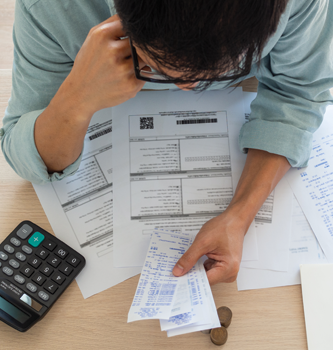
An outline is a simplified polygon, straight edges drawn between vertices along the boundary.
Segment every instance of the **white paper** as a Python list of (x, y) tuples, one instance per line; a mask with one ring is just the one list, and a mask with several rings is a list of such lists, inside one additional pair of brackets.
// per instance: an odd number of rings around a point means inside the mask
[(198, 321), (194, 323), (169, 330), (167, 332), (168, 337), (209, 329), (216, 328), (220, 327), (220, 322), (218, 316), (216, 307), (206, 273), (204, 266), (203, 267), (204, 258), (201, 258), (196, 265), (196, 274), (195, 281), (199, 286), (200, 295), (198, 292), (199, 298), (199, 302), (197, 305), (201, 308), (198, 312), (202, 314)]
[[(174, 316), (178, 314), (191, 311), (191, 304), (188, 302), (188, 310), (183, 310), (179, 309), (178, 312), (172, 312), (175, 307), (175, 297), (178, 293), (180, 289), (178, 287), (187, 281), (188, 275), (177, 277), (173, 276), (172, 271), (174, 266), (178, 260), (185, 252), (193, 241), (193, 236), (187, 235), (166, 234), (161, 231), (155, 231), (152, 235), (138, 285), (128, 316), (128, 322), (151, 319), (169, 319), (172, 313)], [(183, 292), (189, 297), (186, 288)]]
[(304, 214), (295, 197), (293, 197), (292, 231), (289, 253), (289, 264), (288, 271), (284, 272), (261, 269), (252, 269), (241, 267), (241, 268), (238, 274), (237, 282), (238, 290), (244, 290), (277, 287), (291, 285), (300, 284), (300, 278), (299, 269), (300, 264), (315, 264), (326, 263), (327, 261), (318, 242), (309, 225)]
[[(223, 212), (231, 201), (233, 191), (229, 147), (228, 119), (243, 116), (242, 93), (241, 89), (234, 89), (225, 92), (215, 91), (201, 93), (180, 91), (150, 92), (139, 93), (136, 98), (114, 108), (114, 147), (113, 151), (114, 169), (114, 237), (115, 247), (114, 262), (116, 266), (142, 266), (149, 243), (150, 236), (155, 228), (163, 228), (184, 233), (197, 233), (205, 222)], [(244, 246), (244, 257), (249, 260), (258, 259), (255, 232), (248, 232)]]
[(288, 271), (289, 261), (289, 249), (291, 233), (292, 219), (292, 206), (293, 192), (287, 182), (283, 177), (275, 188), (274, 199), (274, 204), (273, 215), (271, 224), (264, 224), (256, 226), (257, 242), (259, 254), (259, 261), (244, 262), (240, 263), (242, 267), (265, 269), (279, 271)]
[[(241, 266), (246, 267), (284, 271), (288, 271), (289, 246), (291, 230), (292, 196), (292, 192), (286, 181), (283, 178), (266, 200), (256, 216), (255, 221), (259, 260), (255, 261), (243, 261)], [(237, 137), (242, 126), (248, 119), (251, 112), (250, 105), (251, 101), (255, 98), (256, 93), (243, 93), (244, 115), (239, 117), (228, 120), (230, 139), (233, 141), (230, 143), (231, 159), (233, 175), (233, 188), (236, 189), (237, 185), (245, 164), (246, 157), (239, 149)]]
[(81, 254), (86, 258), (86, 266), (76, 279), (82, 293), (85, 298), (111, 287), (139, 273), (141, 269), (135, 267), (120, 269), (113, 268), (113, 202), (112, 161), (112, 127), (111, 109), (106, 109), (94, 114), (85, 138), (83, 155), (80, 167), (76, 174), (61, 181), (41, 186), (34, 185), (35, 190), (56, 236)]
[(301, 265), (301, 269), (302, 291), (308, 347), (309, 350), (331, 350), (333, 342), (332, 322), (333, 306), (333, 301), (332, 297), (333, 293), (333, 264), (325, 264), (323, 265)]
[(314, 133), (313, 138), (312, 150), (308, 166), (304, 168), (291, 169), (286, 176), (300, 205), (308, 220), (324, 252), (328, 262), (333, 263), (333, 106), (328, 106), (323, 122), (319, 129)]
[(173, 277), (172, 270), (175, 263), (179, 258), (189, 247), (192, 243), (194, 239), (194, 235), (184, 234), (180, 235), (163, 230), (156, 230), (152, 236), (136, 292), (133, 302), (128, 315), (128, 322), (150, 319), (160, 319), (161, 331), (167, 330), (168, 337), (206, 329), (214, 328), (220, 326), (219, 320), (205, 269), (203, 265), (204, 259), (203, 257), (197, 262), (190, 272), (181, 277)]

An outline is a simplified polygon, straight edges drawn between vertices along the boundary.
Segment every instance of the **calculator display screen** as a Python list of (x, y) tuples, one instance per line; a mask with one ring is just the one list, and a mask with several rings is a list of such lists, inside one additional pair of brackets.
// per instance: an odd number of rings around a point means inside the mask
[(25, 323), (30, 317), (26, 314), (4, 299), (1, 296), (0, 298), (0, 309), (21, 323)]

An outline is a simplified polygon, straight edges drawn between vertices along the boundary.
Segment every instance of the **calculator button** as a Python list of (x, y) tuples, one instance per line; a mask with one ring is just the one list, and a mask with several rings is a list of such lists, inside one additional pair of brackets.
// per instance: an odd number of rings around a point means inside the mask
[(61, 262), (61, 260), (57, 257), (56, 257), (53, 255), (51, 255), (47, 260), (48, 263), (54, 267), (58, 267)]
[(3, 252), (0, 252), (0, 259), (4, 261), (8, 260), (8, 255)]
[(33, 293), (37, 291), (37, 286), (33, 285), (35, 284), (30, 283), (29, 282), (26, 286), (27, 289)]
[(53, 273), (54, 269), (47, 264), (43, 264), (40, 270), (41, 274), (42, 273), (48, 277)]
[(43, 291), (40, 291), (38, 294), (39, 298), (40, 298), (44, 301), (48, 301), (49, 299), (49, 295)]
[(28, 242), (30, 245), (36, 248), (37, 247), (41, 244), (45, 237), (40, 232), (36, 232), (29, 238)]
[(28, 265), (29, 263), (32, 267), (37, 268), (41, 265), (42, 262), (41, 259), (40, 259), (36, 257), (31, 257), (28, 261)]
[(49, 281), (44, 285), (44, 289), (48, 291), (52, 294), (54, 294), (58, 288), (57, 285), (53, 282)]
[(6, 275), (11, 276), (13, 275), (14, 271), (8, 267), (4, 267), (3, 270), (3, 271)]
[(61, 259), (65, 259), (68, 254), (69, 253), (62, 248), (58, 248), (55, 252), (55, 254), (61, 258)]
[(26, 256), (22, 253), (18, 252), (15, 254), (15, 257), (19, 260), (23, 262), (26, 260)]
[(63, 283), (66, 279), (64, 275), (60, 273), (55, 273), (52, 277), (51, 279), (57, 283), (57, 284), (62, 285)]
[(73, 270), (73, 268), (69, 265), (65, 263), (64, 263), (59, 267), (59, 271), (60, 271), (66, 275), (67, 276), (69, 276)]
[(25, 239), (30, 235), (33, 230), (29, 225), (25, 224), (17, 231), (17, 236), (21, 238), (21, 239)]
[(27, 277), (29, 278), (33, 273), (34, 271), (30, 266), (26, 265), (19, 271)]
[(27, 265), (23, 266), (21, 270), (20, 269), (21, 273), (23, 273), (24, 276), (29, 277), (34, 273), (34, 269)]
[(13, 236), (10, 240), (10, 241), (14, 246), (19, 247), (21, 245), (21, 241), (14, 237)]
[(43, 248), (39, 248), (35, 254), (44, 260), (49, 256), (49, 252), (45, 249)]
[(15, 251), (13, 247), (7, 244), (4, 246), (4, 250), (11, 254), (15, 252), (13, 251)]
[(22, 245), (22, 250), (27, 254), (29, 255), (33, 253), (31, 252), (33, 252), (31, 248), (25, 245), (23, 247)]
[(33, 278), (31, 279), (35, 282), (40, 286), (46, 281), (46, 278), (40, 274), (35, 274)]
[(14, 280), (20, 284), (24, 284), (25, 282), (25, 278), (23, 278), (23, 277), (19, 275), (15, 275), (14, 278)]
[(50, 251), (52, 252), (56, 247), (57, 245), (56, 243), (50, 240), (45, 240), (42, 245)]
[(75, 267), (77, 267), (79, 265), (80, 261), (80, 260), (72, 255), (66, 260), (70, 265), (71, 265)]
[(12, 259), (8, 261), (10, 262), (9, 263), (13, 268), (17, 269), (21, 266), (20, 265), (16, 260)]

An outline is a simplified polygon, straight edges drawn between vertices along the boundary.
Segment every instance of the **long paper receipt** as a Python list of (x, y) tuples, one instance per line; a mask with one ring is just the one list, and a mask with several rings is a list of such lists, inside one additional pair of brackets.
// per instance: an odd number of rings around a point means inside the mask
[(182, 234), (159, 229), (155, 231), (152, 236), (136, 292), (128, 316), (128, 322), (151, 319), (160, 319), (161, 331), (167, 331), (168, 336), (172, 336), (212, 328), (220, 327), (220, 324), (214, 301), (203, 264), (203, 259), (199, 260), (189, 273), (181, 277), (174, 277), (172, 273), (172, 269), (179, 259), (185, 252), (192, 243), (194, 238), (192, 234)]

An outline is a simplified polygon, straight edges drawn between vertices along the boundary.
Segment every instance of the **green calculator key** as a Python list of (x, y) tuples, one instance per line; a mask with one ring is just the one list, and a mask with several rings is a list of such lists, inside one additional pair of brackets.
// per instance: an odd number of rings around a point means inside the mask
[(28, 241), (28, 242), (31, 246), (35, 247), (35, 248), (39, 246), (40, 244), (44, 239), (45, 238), (44, 235), (39, 232), (35, 232), (30, 238)]

